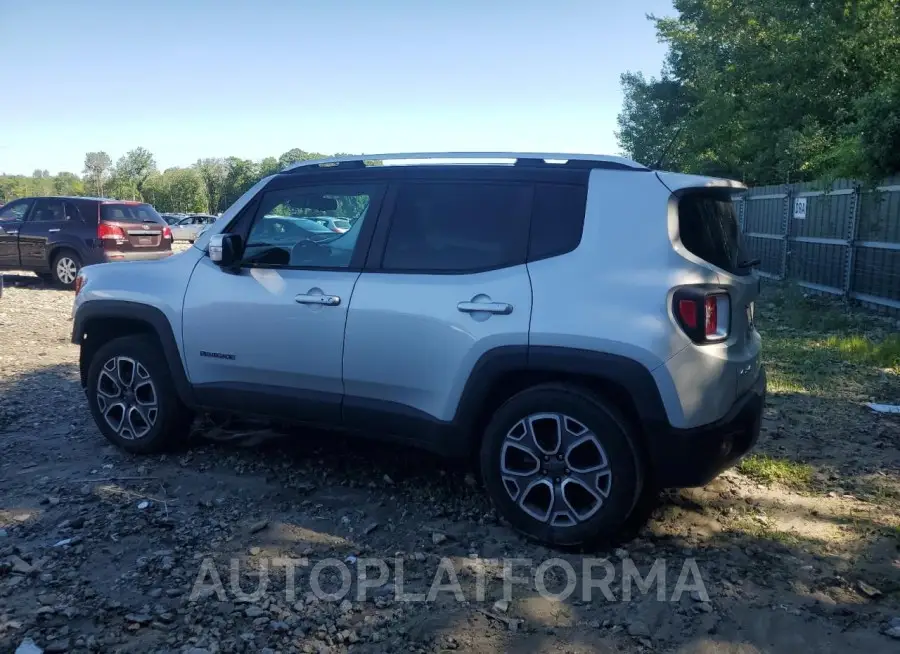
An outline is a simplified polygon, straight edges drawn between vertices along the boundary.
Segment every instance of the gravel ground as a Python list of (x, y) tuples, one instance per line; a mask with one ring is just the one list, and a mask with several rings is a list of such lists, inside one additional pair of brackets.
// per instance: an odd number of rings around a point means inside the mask
[[(644, 502), (629, 537), (609, 552), (558, 552), (526, 542), (500, 523), (471, 474), (419, 453), (309, 431), (259, 443), (265, 431), (226, 444), (205, 439), (227, 433), (200, 423), (189, 447), (168, 456), (134, 457), (109, 446), (92, 423), (77, 378), (77, 348), (69, 342), (71, 293), (48, 289), (35, 276), (6, 274), (6, 291), (0, 303), (0, 652), (32, 642), (45, 652), (500, 652), (766, 652), (835, 651), (898, 652), (900, 642), (900, 421), (862, 408), (862, 400), (898, 401), (900, 394), (898, 371), (829, 360), (837, 368), (814, 384), (802, 385), (805, 366), (769, 360), (774, 377), (760, 450), (772, 458), (756, 457), (701, 489), (667, 493)], [(528, 581), (514, 585), (509, 603), (503, 600), (502, 558), (530, 558), (532, 570), (553, 557), (572, 565), (577, 591), (563, 600), (541, 596), (526, 565), (514, 569)], [(341, 602), (318, 598), (309, 581), (317, 564), (335, 558), (349, 569), (351, 591)], [(796, 336), (778, 298), (760, 306), (763, 334), (777, 344)], [(387, 559), (388, 582), (357, 601), (359, 570), (368, 556)], [(583, 565), (606, 557), (613, 568), (608, 600), (598, 585), (589, 598), (582, 597)], [(625, 601), (629, 568), (647, 576), (664, 561), (664, 601), (632, 584), (631, 601)], [(432, 601), (403, 601), (402, 593), (427, 593), (444, 561), (437, 583), (449, 583), (449, 563), (457, 573), (463, 598), (445, 590)], [(677, 578), (693, 560), (708, 592), (686, 592), (674, 599)], [(565, 588), (564, 568), (557, 565), (536, 579), (555, 593)], [(289, 579), (275, 558), (306, 559)], [(334, 564), (320, 577), (325, 593), (339, 586)], [(267, 590), (257, 598), (248, 595), (266, 578)], [(236, 565), (238, 586), (231, 583), (231, 565)], [(605, 570), (598, 566), (590, 577), (601, 580)]]

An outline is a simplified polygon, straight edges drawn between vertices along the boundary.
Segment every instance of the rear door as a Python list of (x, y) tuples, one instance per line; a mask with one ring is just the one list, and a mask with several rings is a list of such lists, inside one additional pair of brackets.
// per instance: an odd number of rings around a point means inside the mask
[(165, 237), (167, 224), (151, 205), (138, 202), (120, 202), (103, 202), (100, 206), (100, 221), (111, 229), (119, 228), (114, 232), (119, 238), (114, 239), (104, 238), (104, 245), (107, 250), (111, 249), (125, 253), (149, 253), (167, 250), (171, 250), (171, 239)]
[(52, 245), (60, 240), (60, 235), (66, 224), (66, 217), (63, 200), (54, 198), (43, 198), (35, 201), (35, 205), (27, 220), (20, 229), (19, 238), (19, 249), (22, 266), (27, 269), (41, 271), (49, 270), (50, 263), (49, 258)]
[[(485, 352), (499, 345), (521, 345), (524, 365), (532, 303), (531, 287), (525, 263), (533, 185), (524, 183), (480, 180), (476, 177), (469, 180), (396, 182), (386, 203), (387, 220), (380, 220), (366, 268), (357, 283), (350, 305), (344, 347), (344, 421), (351, 427), (366, 429), (390, 412), (417, 420), (394, 421), (394, 430), (408, 429), (414, 425), (435, 425), (453, 419), (462, 390), (475, 364)], [(396, 437), (429, 438), (427, 429), (412, 428), (408, 434), (395, 431)]]
[(23, 199), (10, 202), (0, 208), (0, 268), (15, 268), (21, 265), (18, 246), (19, 232), (34, 202), (32, 199)]

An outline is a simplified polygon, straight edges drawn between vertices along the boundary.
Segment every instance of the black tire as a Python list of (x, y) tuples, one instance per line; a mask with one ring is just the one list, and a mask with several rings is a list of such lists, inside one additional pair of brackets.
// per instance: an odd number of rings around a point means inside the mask
[(75, 282), (75, 278), (82, 267), (82, 263), (80, 258), (74, 251), (65, 249), (58, 252), (54, 257), (50, 274), (54, 285), (60, 288), (73, 289)]
[(54, 283), (54, 275), (51, 273), (35, 273), (42, 281), (49, 285)]
[[(494, 414), (485, 432), (480, 451), (480, 466), (483, 482), (498, 512), (518, 531), (530, 538), (553, 546), (572, 547), (614, 542), (641, 495), (644, 482), (643, 466), (630, 424), (608, 403), (579, 387), (561, 384), (545, 384), (522, 391), (505, 402)], [(603, 459), (591, 440), (573, 450), (575, 457), (567, 455), (560, 462), (555, 455), (537, 457), (540, 468), (534, 476), (524, 478), (529, 485), (538, 479), (537, 492), (525, 493), (518, 478), (506, 474), (513, 490), (508, 490), (501, 467), (501, 459), (507, 435), (529, 416), (542, 413), (563, 415), (573, 420), (569, 427), (583, 426), (588, 430), (578, 435), (560, 434), (559, 442), (566, 438), (573, 442), (586, 439), (589, 431), (596, 436), (608, 465), (599, 472), (566, 475), (570, 460), (586, 471)], [(561, 497), (559, 481), (573, 477), (593, 479), (598, 508), (586, 506), (576, 513), (573, 507), (577, 502), (564, 505), (566, 515), (553, 515), (546, 483), (553, 485), (553, 498)], [(519, 504), (525, 498), (534, 511), (535, 500), (546, 499), (548, 518), (540, 521)], [(578, 484), (572, 486), (565, 482), (567, 497), (595, 502)], [(505, 461), (508, 471), (516, 468), (510, 461), (520, 454), (508, 448)], [(560, 422), (547, 419), (535, 421), (539, 431)], [(593, 451), (596, 460), (586, 461), (583, 456)], [(532, 463), (528, 455), (522, 457), (529, 470)], [(553, 471), (554, 466), (565, 466), (567, 470)], [(532, 438), (527, 434), (521, 438)]]
[[(179, 443), (184, 443), (193, 417), (178, 397), (171, 374), (162, 351), (153, 338), (145, 335), (135, 335), (115, 339), (101, 346), (94, 355), (88, 369), (86, 394), (92, 415), (99, 429), (110, 442), (127, 451), (142, 454), (164, 451)], [(116, 394), (112, 392), (120, 379), (127, 381), (128, 360), (136, 363), (130, 367), (134, 372), (133, 378), (143, 379), (146, 373), (156, 401), (156, 414), (146, 408), (150, 397), (147, 382), (133, 385), (131, 393), (121, 393), (120, 397), (132, 407), (144, 402), (133, 412), (128, 410), (129, 422), (124, 421), (125, 411), (112, 406), (117, 398), (101, 400), (108, 403), (105, 407), (101, 405), (100, 391), (108, 397)], [(122, 414), (123, 420), (116, 420)]]

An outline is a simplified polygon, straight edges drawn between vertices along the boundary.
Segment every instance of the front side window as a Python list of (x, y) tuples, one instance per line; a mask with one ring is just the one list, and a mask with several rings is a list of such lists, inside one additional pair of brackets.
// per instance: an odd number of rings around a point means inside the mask
[(30, 219), (30, 222), (57, 222), (65, 220), (65, 216), (63, 206), (63, 202), (52, 200), (39, 200), (36, 204), (35, 209)]
[[(374, 220), (375, 198), (380, 197), (380, 186), (341, 186), (331, 187), (305, 187), (268, 192), (264, 194), (254, 222), (251, 226), (244, 252), (244, 262), (251, 265), (326, 268), (344, 268), (349, 266), (364, 222)], [(338, 233), (323, 224), (328, 219), (341, 219), (351, 226), (344, 233)]]
[(32, 200), (21, 200), (11, 202), (0, 208), (0, 222), (5, 222), (22, 221), (27, 213), (32, 203)]
[(382, 265), (388, 271), (477, 272), (525, 263), (532, 192), (531, 185), (470, 182), (447, 183), (409, 183), (399, 187)]

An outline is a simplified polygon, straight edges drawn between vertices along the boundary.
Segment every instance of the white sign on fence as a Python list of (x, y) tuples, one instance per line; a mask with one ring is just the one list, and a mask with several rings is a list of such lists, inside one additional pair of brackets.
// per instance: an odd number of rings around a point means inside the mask
[(794, 203), (793, 218), (798, 219), (805, 219), (807, 216), (807, 198), (804, 197), (800, 198), (795, 198)]

